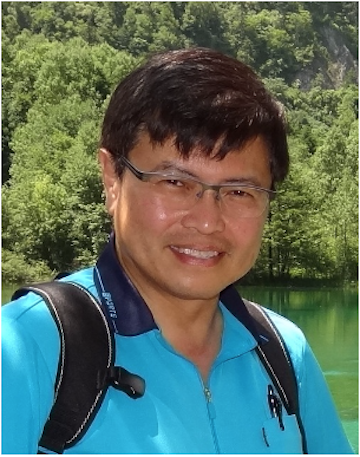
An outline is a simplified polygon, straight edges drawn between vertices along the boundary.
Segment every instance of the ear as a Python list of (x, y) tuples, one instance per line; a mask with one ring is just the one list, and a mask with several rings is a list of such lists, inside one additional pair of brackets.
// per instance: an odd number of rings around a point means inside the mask
[(102, 175), (102, 179), (104, 187), (106, 199), (106, 207), (109, 214), (113, 216), (116, 205), (117, 207), (120, 188), (120, 180), (115, 170), (115, 165), (111, 155), (105, 148), (101, 148), (98, 153), (98, 158), (101, 169)]

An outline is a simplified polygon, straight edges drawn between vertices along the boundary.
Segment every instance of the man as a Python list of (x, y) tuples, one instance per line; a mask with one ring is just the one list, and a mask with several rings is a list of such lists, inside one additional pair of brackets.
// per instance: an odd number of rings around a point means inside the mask
[[(135, 401), (116, 389), (109, 389), (102, 405), (84, 438), (66, 452), (75, 453), (203, 453), (256, 454), (302, 453), (299, 427), (295, 418), (284, 413), (282, 428), (268, 403), (269, 378), (255, 351), (256, 340), (240, 320), (219, 301), (220, 292), (246, 274), (252, 267), (258, 254), (270, 200), (274, 197), (276, 184), (285, 178), (288, 168), (288, 155), (284, 122), (280, 108), (252, 71), (242, 63), (213, 51), (199, 48), (169, 52), (155, 56), (128, 76), (115, 90), (104, 118), (99, 156), (106, 197), (106, 207), (113, 220), (113, 235), (95, 267), (75, 273), (66, 279), (81, 284), (99, 299), (115, 334), (117, 363), (146, 380), (145, 395)], [(52, 406), (60, 343), (56, 326), (42, 299), (32, 293), (5, 307), (3, 317), (3, 453), (36, 453), (38, 440)], [(351, 453), (320, 370), (300, 330), (287, 320), (268, 311), (286, 343), (296, 372), (299, 390), (300, 411), (309, 453)]]

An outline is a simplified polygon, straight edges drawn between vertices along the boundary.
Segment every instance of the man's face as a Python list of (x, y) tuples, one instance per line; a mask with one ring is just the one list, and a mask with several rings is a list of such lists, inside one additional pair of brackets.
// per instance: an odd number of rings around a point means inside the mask
[[(107, 208), (113, 218), (117, 255), (123, 267), (144, 298), (161, 297), (170, 300), (213, 300), (221, 290), (247, 273), (254, 263), (259, 251), (263, 228), (267, 215), (267, 208), (260, 217), (244, 218), (240, 214), (224, 212), (213, 191), (207, 191), (189, 207), (177, 209), (162, 195), (155, 191), (154, 184), (140, 181), (126, 168), (121, 179), (116, 178), (112, 165), (105, 154), (100, 153), (107, 197)], [(168, 170), (182, 170), (204, 182), (214, 184), (245, 180), (266, 188), (272, 186), (267, 147), (261, 137), (248, 143), (243, 149), (230, 152), (223, 160), (205, 157), (195, 151), (187, 159), (181, 158), (171, 139), (161, 145), (152, 145), (145, 133), (127, 158), (141, 171)]]

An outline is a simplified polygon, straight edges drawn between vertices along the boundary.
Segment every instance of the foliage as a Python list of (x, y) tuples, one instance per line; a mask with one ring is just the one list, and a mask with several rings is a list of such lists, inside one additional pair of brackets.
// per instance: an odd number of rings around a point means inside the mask
[(45, 262), (41, 261), (33, 262), (29, 261), (23, 254), (16, 254), (15, 252), (2, 249), (2, 280), (4, 283), (19, 284), (23, 284), (43, 280), (51, 280), (55, 275), (48, 267)]
[(212, 47), (249, 63), (262, 77), (284, 107), (288, 117), (291, 172), (272, 205), (261, 254), (250, 278), (310, 278), (352, 280), (357, 279), (358, 213), (358, 96), (356, 84), (357, 28), (357, 2), (2, 2), (2, 22), (3, 196), (2, 200), (3, 254), (3, 275), (6, 280), (29, 280), (32, 273), (40, 278), (52, 272), (77, 268), (94, 262), (111, 229), (109, 218), (105, 214), (101, 183), (95, 157), (101, 119), (110, 94), (118, 82), (151, 52), (194, 45)]

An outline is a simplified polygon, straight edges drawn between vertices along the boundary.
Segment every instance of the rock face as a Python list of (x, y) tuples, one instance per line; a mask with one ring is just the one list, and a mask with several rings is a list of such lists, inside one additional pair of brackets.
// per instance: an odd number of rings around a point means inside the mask
[(347, 80), (354, 82), (358, 82), (358, 64), (349, 50), (341, 33), (333, 28), (327, 27), (323, 27), (320, 32), (322, 39), (323, 48), (320, 49), (313, 61), (310, 65), (300, 70), (296, 75), (296, 79), (298, 86), (305, 90), (310, 89), (314, 84), (315, 79), (323, 88), (334, 89), (338, 88)]
[(357, 64), (354, 60), (350, 50), (346, 46), (342, 37), (335, 29), (325, 28), (324, 31), (324, 38), (327, 44), (327, 48), (330, 55), (330, 59), (333, 63), (329, 69), (329, 75), (336, 87), (340, 86), (344, 81), (348, 72), (352, 70), (357, 74)]

